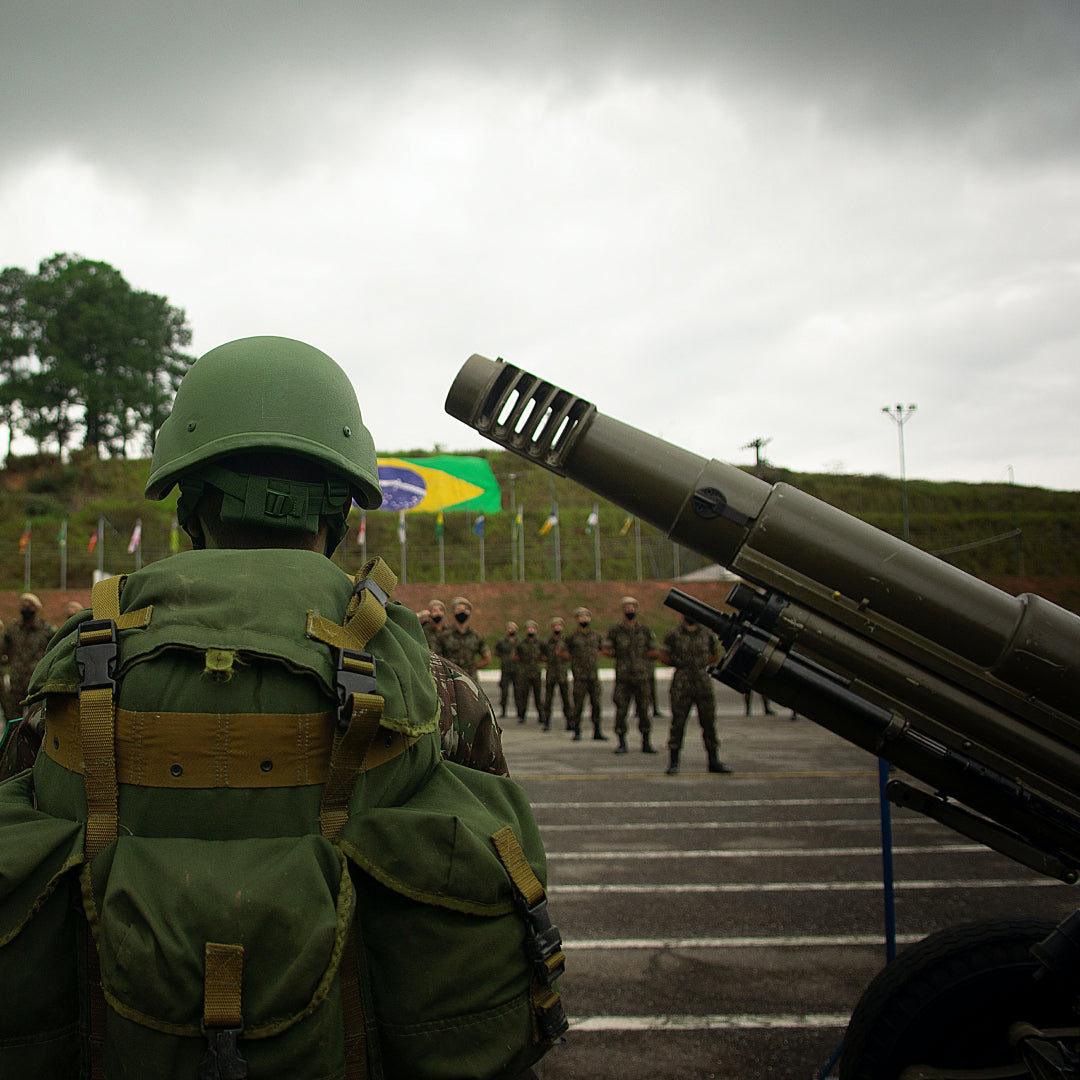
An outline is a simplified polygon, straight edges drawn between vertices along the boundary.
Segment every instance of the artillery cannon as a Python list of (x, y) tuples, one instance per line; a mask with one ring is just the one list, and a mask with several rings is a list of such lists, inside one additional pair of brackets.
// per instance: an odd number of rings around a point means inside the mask
[[(911, 807), (1039, 872), (1072, 884), (1080, 880), (1080, 618), (1036, 595), (1012, 596), (785, 483), (771, 485), (730, 465), (704, 458), (600, 413), (593, 404), (501, 360), (473, 356), (463, 365), (447, 396), (446, 411), (490, 439), (561, 476), (569, 477), (740, 576), (724, 614), (674, 589), (665, 603), (719, 633), (725, 652), (711, 674), (741, 692), (758, 691), (876, 755), (906, 774), (888, 782), (890, 800)], [(1017, 1016), (1012, 1038), (1016, 1071), (963, 1071), (963, 1077), (1080, 1077), (1077, 1030), (1042, 1032)], [(1080, 985), (1080, 917), (1078, 912), (1048, 937), (1044, 927), (1028, 945), (1046, 938), (1017, 979), (1038, 977), (1072, 1023)], [(888, 1080), (876, 1065), (862, 1065), (846, 1049), (842, 1077)], [(962, 1074), (915, 1064), (905, 1077), (943, 1078)]]

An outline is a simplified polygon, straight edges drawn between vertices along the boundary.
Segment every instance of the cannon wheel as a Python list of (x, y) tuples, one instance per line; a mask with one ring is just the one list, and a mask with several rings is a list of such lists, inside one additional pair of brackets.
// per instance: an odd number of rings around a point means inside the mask
[(840, 1080), (894, 1080), (907, 1065), (922, 1064), (946, 1068), (987, 1068), (1008, 1064), (1016, 1059), (1006, 1040), (1010, 1023), (1023, 1019), (1042, 1027), (1068, 1026), (1077, 1022), (1066, 997), (1035, 983), (1031, 977), (1040, 966), (1028, 950), (1054, 930), (1056, 923), (1048, 919), (1017, 919), (964, 924), (942, 930), (909, 947), (875, 977), (857, 1003), (845, 1037), (839, 1071)]

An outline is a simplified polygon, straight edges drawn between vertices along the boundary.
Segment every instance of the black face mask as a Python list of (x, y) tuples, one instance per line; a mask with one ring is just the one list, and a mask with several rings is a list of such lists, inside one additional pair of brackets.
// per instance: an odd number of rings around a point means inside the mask
[(624, 613), (627, 620), (632, 620), (636, 618), (636, 612), (632, 611)]
[(554, 636), (558, 636), (561, 634), (562, 630), (559, 628), (555, 628), (552, 632)]
[(527, 635), (530, 639), (535, 637), (535, 631), (529, 631)]
[(516, 635), (516, 631), (508, 631), (507, 634), (508, 637), (515, 637)]
[(444, 616), (441, 614), (432, 614), (431, 619), (433, 622), (438, 623), (442, 621)]
[(460, 624), (462, 624), (469, 619), (469, 612), (459, 612), (454, 615), (455, 620)]
[(33, 620), (36, 614), (36, 609), (31, 607), (29, 608), (24, 608), (20, 609), (21, 616), (24, 621), (28, 622)]
[(590, 624), (590, 620), (579, 621), (579, 626), (583, 629), (588, 628)]

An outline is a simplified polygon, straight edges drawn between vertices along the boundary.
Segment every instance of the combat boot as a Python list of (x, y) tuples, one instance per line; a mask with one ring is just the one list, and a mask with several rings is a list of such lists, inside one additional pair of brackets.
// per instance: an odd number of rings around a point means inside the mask
[(609, 741), (609, 737), (602, 733), (600, 723), (599, 721), (594, 721), (593, 726), (594, 727), (593, 740), (600, 741)]
[(618, 734), (618, 744), (614, 752), (616, 754), (626, 754), (628, 750), (625, 734)]
[(718, 759), (717, 750), (707, 750), (708, 764), (708, 771), (711, 773), (729, 773), (734, 772), (732, 768)]
[(573, 727), (574, 732), (572, 741), (581, 741), (581, 729), (580, 722), (577, 722)]
[(666, 775), (676, 775), (679, 771), (679, 761), (680, 751), (672, 748), (669, 752), (669, 765), (666, 771)]
[(652, 747), (649, 734), (645, 734), (642, 738), (642, 752), (646, 754), (655, 754), (658, 752)]

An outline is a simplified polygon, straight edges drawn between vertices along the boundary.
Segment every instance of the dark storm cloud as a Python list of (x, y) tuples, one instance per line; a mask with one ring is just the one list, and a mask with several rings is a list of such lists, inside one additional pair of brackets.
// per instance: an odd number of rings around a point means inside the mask
[(320, 127), (319, 106), (332, 110), (335, 96), (369, 93), (384, 106), (418, 70), (434, 67), (480, 77), (537, 80), (558, 72), (581, 91), (616, 72), (632, 72), (635, 77), (700, 82), (737, 101), (778, 104), (826, 123), (881, 137), (955, 139), (987, 158), (1055, 156), (1072, 147), (1080, 121), (1080, 82), (1075, 75), (1080, 46), (1080, 10), (1074, 3), (914, 0), (899, 3), (706, 0), (520, 4), (208, 2), (162, 5), (132, 2), (73, 5), (64, 0), (16, 1), (3, 15), (4, 138), (16, 154), (61, 142), (87, 155), (134, 150), (137, 139), (164, 152), (189, 152), (205, 140), (218, 151), (241, 151), (253, 133)]

